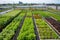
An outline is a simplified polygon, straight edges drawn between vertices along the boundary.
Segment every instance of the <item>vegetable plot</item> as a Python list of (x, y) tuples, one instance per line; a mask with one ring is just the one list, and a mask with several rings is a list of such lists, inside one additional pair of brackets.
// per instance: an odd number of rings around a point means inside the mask
[(58, 21), (60, 22), (60, 16), (59, 15), (48, 12), (47, 12), (49, 16), (53, 17), (54, 18)]
[(57, 21), (51, 18), (45, 18), (48, 23), (51, 24), (53, 29), (60, 35), (60, 22)]
[(18, 28), (21, 21), (25, 14), (24, 13), (20, 13), (22, 14), (18, 14), (20, 15), (14, 19), (8, 26), (7, 25), (5, 29), (3, 29), (3, 30), (0, 34), (0, 40), (11, 40), (11, 39), (14, 35), (17, 28)]
[(32, 14), (30, 10), (28, 10), (27, 13), (27, 17), (32, 17)]
[[(2, 15), (0, 15), (0, 29), (4, 28), (0, 33), (0, 40), (51, 40), (52, 39), (52, 40), (59, 40), (59, 37), (60, 35), (58, 35), (58, 33), (53, 28), (52, 26), (54, 26), (60, 32), (60, 26), (59, 25), (60, 24), (59, 20), (60, 21), (60, 18), (59, 18), (60, 16), (59, 15), (54, 14), (47, 11), (42, 11), (42, 10), (39, 10), (37, 9), (37, 10), (34, 10), (32, 11), (32, 9), (30, 10), (30, 9), (22, 9), (22, 11), (16, 9), (16, 10), (14, 10), (5, 14)], [(57, 19), (55, 20), (55, 19)], [(21, 13), (20, 13), (21, 12)], [(9, 24), (8, 24), (9, 23)], [(57, 23), (57, 24), (56, 23)], [(57, 27), (58, 26), (58, 27)], [(5, 27), (5, 28), (4, 27)]]
[(14, 10), (12, 11), (2, 15), (0, 15), (0, 29), (1, 29), (7, 25), (11, 20), (17, 16), (20, 11), (21, 10)]
[(60, 22), (60, 16), (49, 12), (47, 11), (40, 11), (40, 14), (45, 17), (49, 17), (49, 16), (54, 18), (55, 19)]
[(60, 11), (59, 10), (51, 9), (46, 10), (54, 14), (60, 15)]
[(44, 20), (40, 19), (35, 19), (36, 25), (39, 32), (40, 39), (57, 39), (58, 37), (58, 36), (54, 30), (49, 27), (49, 25), (47, 25), (47, 24)]
[(34, 27), (33, 23), (32, 18), (28, 17), (26, 17), (23, 25), (21, 29), (18, 37), (17, 36), (17, 40), (36, 40), (36, 36), (34, 32)]

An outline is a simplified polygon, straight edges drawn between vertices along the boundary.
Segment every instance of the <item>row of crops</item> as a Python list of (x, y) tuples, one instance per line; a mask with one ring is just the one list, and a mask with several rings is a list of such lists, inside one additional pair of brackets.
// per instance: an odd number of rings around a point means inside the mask
[[(21, 10), (14, 10), (12, 11), (2, 15), (0, 15), (0, 29), (4, 28), (8, 23), (9, 25), (9, 22), (13, 20), (17, 15), (18, 17), (18, 15), (20, 11)], [(13, 14), (13, 15), (12, 16), (12, 14)]]
[(36, 36), (34, 32), (34, 27), (33, 23), (32, 18), (26, 17), (22, 27), (18, 37), (17, 40), (36, 40)]
[(36, 24), (39, 34), (40, 38), (43, 39), (57, 39), (58, 37), (58, 36), (51, 28), (44, 20), (40, 18), (41, 19), (35, 19)]
[(25, 14), (24, 13), (20, 13), (22, 14), (18, 14), (20, 15), (16, 17), (10, 24), (5, 27), (7, 28), (3, 29), (3, 30), (0, 34), (0, 40), (11, 40), (11, 39), (15, 33), (16, 29), (18, 28), (21, 21)]
[[(37, 10), (32, 11), (32, 10), (18, 10), (17, 9), (2, 15), (0, 15), (0, 29), (2, 29), (3, 27), (6, 27), (0, 32), (0, 40), (40, 40), (40, 39), (43, 40), (45, 39), (48, 40), (48, 39), (55, 39), (56, 40), (58, 39), (59, 40), (59, 34), (50, 25), (46, 19), (46, 18), (53, 18), (53, 20), (55, 20), (56, 22), (59, 22), (60, 21), (60, 18), (59, 18), (60, 16), (47, 11), (41, 11), (41, 10), (38, 10), (38, 11)], [(37, 35), (36, 33), (38, 33), (38, 36)], [(9, 24), (7, 24), (7, 21)], [(36, 38), (39, 37), (39, 39)], [(51, 25), (53, 25), (52, 23)], [(6, 25), (6, 26), (3, 25)], [(37, 26), (35, 27), (35, 26)], [(36, 29), (38, 29), (36, 30)], [(12, 20), (11, 19), (12, 19)], [(11, 20), (11, 21), (10, 20)], [(10, 21), (10, 22), (9, 21)], [(56, 24), (56, 23), (55, 23)], [(58, 24), (58, 23), (57, 23)], [(18, 31), (18, 32), (17, 32)], [(15, 37), (15, 38), (14, 37)]]
[(58, 21), (60, 21), (60, 16), (49, 12), (47, 11), (35, 11), (32, 13), (38, 14), (45, 17), (51, 17)]
[(23, 24), (19, 34), (17, 38), (17, 40), (36, 40), (36, 35), (34, 30), (34, 26), (32, 16), (32, 14), (29, 10), (26, 14), (26, 16)]
[(60, 11), (59, 10), (51, 9), (46, 10), (54, 14), (60, 15)]

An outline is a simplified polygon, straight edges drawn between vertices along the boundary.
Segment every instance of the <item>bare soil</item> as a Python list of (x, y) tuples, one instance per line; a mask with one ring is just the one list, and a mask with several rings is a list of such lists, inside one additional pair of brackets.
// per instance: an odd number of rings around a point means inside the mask
[(53, 26), (60, 34), (60, 22), (57, 21), (52, 18), (44, 18), (52, 25), (53, 25)]
[(40, 19), (41, 17), (40, 18), (39, 14), (35, 14), (33, 15), (35, 19)]

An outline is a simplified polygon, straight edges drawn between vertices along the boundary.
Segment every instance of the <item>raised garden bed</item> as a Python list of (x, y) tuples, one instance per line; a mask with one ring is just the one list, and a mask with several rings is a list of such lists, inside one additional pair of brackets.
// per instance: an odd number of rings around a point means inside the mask
[(36, 36), (34, 32), (34, 27), (32, 19), (32, 17), (30, 18), (31, 17), (26, 17), (24, 21), (24, 23), (21, 29), (18, 37), (17, 36), (17, 40), (36, 40)]
[(19, 24), (20, 24), (22, 19), (24, 16), (24, 14), (22, 12), (20, 15), (19, 13), (19, 17), (18, 15), (9, 25), (8, 24), (4, 30), (3, 28), (3, 30), (0, 34), (0, 40), (11, 40), (11, 39), (15, 34), (16, 30), (19, 26)]
[[(17, 17), (20, 13), (20, 10), (14, 10), (10, 12), (9, 12), (6, 14), (0, 16), (0, 31), (1, 33), (2, 29), (4, 29), (7, 25), (11, 23), (13, 19)], [(15, 15), (12, 15), (13, 14)]]
[(44, 18), (47, 20), (58, 32), (60, 35), (60, 22), (57, 21), (52, 18)]
[(40, 19), (35, 19), (36, 25), (39, 33), (40, 39), (58, 39), (59, 37), (55, 31), (52, 31), (54, 30), (49, 27), (49, 26), (44, 20)]
[(21, 29), (26, 16), (26, 13), (24, 17), (23, 17), (19, 26), (16, 30), (15, 35), (10, 39), (14, 40), (17, 40), (17, 38)]

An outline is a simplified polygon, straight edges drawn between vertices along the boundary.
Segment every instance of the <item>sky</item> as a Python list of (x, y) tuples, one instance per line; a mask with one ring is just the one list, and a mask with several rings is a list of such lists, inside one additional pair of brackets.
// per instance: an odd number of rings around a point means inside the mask
[(1, 4), (12, 3), (18, 3), (20, 1), (24, 3), (59, 3), (60, 5), (60, 0), (1, 0), (0, 3)]

